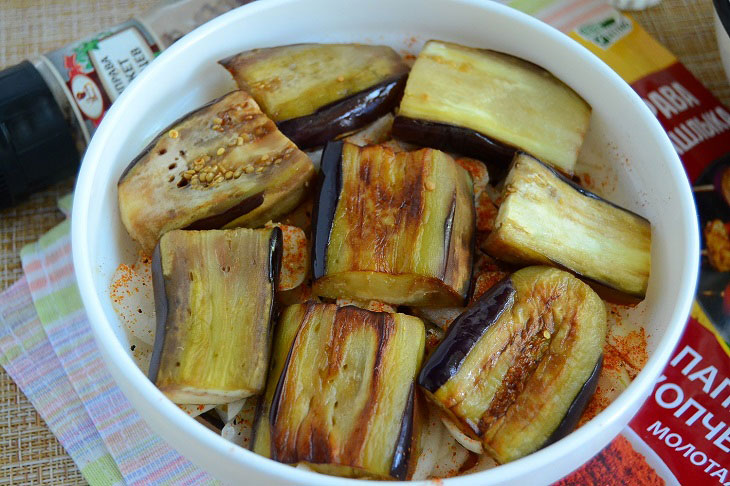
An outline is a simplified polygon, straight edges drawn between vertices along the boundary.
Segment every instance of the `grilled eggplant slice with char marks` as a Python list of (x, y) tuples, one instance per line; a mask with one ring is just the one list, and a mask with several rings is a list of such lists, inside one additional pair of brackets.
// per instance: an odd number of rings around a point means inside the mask
[(128, 232), (147, 252), (151, 253), (162, 234), (173, 229), (214, 229), (223, 227), (258, 226), (291, 210), (304, 198), (307, 184), (314, 175), (314, 168), (310, 159), (278, 131), (274, 123), (265, 116), (251, 97), (243, 91), (234, 91), (176, 121), (159, 135), (129, 166), (118, 182), (118, 201), (122, 220)]
[(472, 263), (472, 247), (475, 221), (471, 180), (468, 173), (443, 152), (430, 149), (396, 153), (388, 147), (376, 146), (361, 147), (346, 143), (335, 142), (327, 145), (323, 154), (322, 171), (324, 175), (315, 212), (313, 255), (314, 294), (330, 298), (346, 297), (356, 300), (377, 300), (392, 304), (443, 306), (462, 305), (467, 295)]
[(516, 148), (528, 152), (571, 175), (589, 123), (592, 108), (569, 87), (547, 71), (531, 63), (503, 53), (432, 40), (426, 43), (412, 68), (393, 129), (394, 135), (407, 141), (455, 152), (487, 161), (495, 159), (508, 164)]
[(560, 266), (588, 279), (590, 283), (605, 299), (627, 304), (636, 303), (643, 299), (647, 289), (651, 264), (651, 225), (645, 218), (615, 205), (584, 189), (529, 155), (520, 153), (516, 156), (505, 183), (503, 200), (496, 218), (495, 227), (484, 244), (484, 248), (490, 255), (508, 262), (522, 264), (546, 264)]
[(493, 287), (451, 324), (443, 340), (421, 369), (419, 383), (426, 395), (445, 412), (447, 423), (458, 425), (461, 432), (475, 441), (480, 441), (485, 451), (502, 464), (529, 454), (566, 434), (572, 430), (594, 390), (606, 336), (606, 312), (604, 303), (589, 286), (567, 272), (550, 267), (536, 266), (521, 269)]
[(314, 147), (356, 130), (390, 112), (396, 107), (402, 95), (409, 67), (391, 47), (353, 44), (298, 44), (245, 51), (220, 62), (231, 73), (240, 88), (249, 91), (261, 106), (265, 113), (277, 123), (281, 131), (302, 148)]
[(373, 312), (355, 307), (311, 302), (285, 308), (278, 326), (271, 367), (263, 403), (257, 419), (253, 451), (281, 462), (292, 464), (303, 463), (316, 471), (343, 476), (405, 479), (417, 455), (410, 445), (416, 443), (421, 414), (414, 383), (424, 352), (425, 331), (423, 323), (417, 318), (403, 314)]
[(282, 237), (280, 228), (257, 230), (245, 229), (197, 231), (174, 230), (163, 235), (154, 253), (152, 269), (157, 329), (149, 377), (171, 401), (181, 404), (224, 404), (263, 392), (270, 351), (272, 321), (274, 310), (274, 296), (281, 265)]

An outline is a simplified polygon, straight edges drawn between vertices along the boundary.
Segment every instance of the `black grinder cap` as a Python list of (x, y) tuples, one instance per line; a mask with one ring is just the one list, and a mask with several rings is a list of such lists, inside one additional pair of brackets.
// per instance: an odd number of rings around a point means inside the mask
[(16, 204), (28, 195), (76, 173), (79, 163), (79, 155), (75, 147), (70, 128), (52, 94), (41, 75), (30, 62), (24, 61), (0, 72), (0, 209)]

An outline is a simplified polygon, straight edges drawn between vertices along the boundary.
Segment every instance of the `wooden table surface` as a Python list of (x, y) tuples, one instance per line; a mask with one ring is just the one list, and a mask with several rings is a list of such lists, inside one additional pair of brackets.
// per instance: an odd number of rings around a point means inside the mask
[[(155, 4), (156, 0), (5, 0), (0, 3), (0, 67), (9, 66), (39, 53), (49, 51), (123, 21)], [(0, 485), (86, 484), (76, 467), (28, 401), (5, 372), (0, 367)], [(660, 5), (634, 15), (645, 28), (676, 55), (713, 93), (730, 107), (730, 86), (722, 70), (714, 36), (711, 0), (664, 0)], [(56, 207), (57, 198), (73, 189), (73, 180), (67, 180), (33, 197), (21, 205), (0, 212), (0, 290), (5, 288), (21, 277), (19, 251), (26, 244), (32, 242), (63, 219)]]

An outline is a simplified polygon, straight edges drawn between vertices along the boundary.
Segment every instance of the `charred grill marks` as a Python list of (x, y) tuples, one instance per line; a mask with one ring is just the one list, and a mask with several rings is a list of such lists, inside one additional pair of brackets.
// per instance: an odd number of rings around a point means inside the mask
[[(287, 372), (293, 360), (299, 359), (294, 355), (304, 352), (303, 334), (311, 332), (310, 327), (327, 324), (311, 318), (313, 307), (319, 304), (309, 303), (306, 315), (291, 348), (282, 374), (279, 379), (269, 416), (272, 440), (272, 458), (284, 463), (308, 462), (316, 464), (339, 463), (359, 467), (361, 454), (370, 431), (369, 424), (376, 409), (374, 405), (379, 396), (383, 370), (383, 357), (391, 343), (395, 332), (393, 317), (385, 313), (374, 313), (351, 306), (336, 308), (334, 321), (329, 328), (327, 342), (322, 345), (322, 363), (326, 363), (326, 367), (320, 368), (319, 375), (323, 387), (321, 396), (313, 396), (310, 400), (306, 415), (295, 433), (285, 426), (279, 426), (277, 419), (287, 413), (280, 408), (282, 403), (290, 404), (297, 399), (291, 395), (295, 392), (292, 376)], [(333, 442), (329, 435), (331, 424), (324, 422), (328, 405), (325, 401), (325, 396), (333, 378), (342, 372), (344, 354), (351, 334), (363, 329), (374, 334), (376, 345), (374, 351), (374, 365), (368, 380), (370, 390), (367, 394), (367, 401), (355, 420), (353, 428), (343, 443)]]
[[(399, 262), (402, 252), (407, 251), (415, 241), (424, 213), (423, 197), (425, 164), (408, 164), (406, 154), (396, 154), (389, 150), (381, 151), (364, 148), (357, 167), (352, 164), (343, 172), (343, 191), (346, 196), (340, 201), (343, 206), (342, 212), (351, 231), (348, 259), (352, 262), (352, 270), (369, 270), (387, 273), (401, 273)], [(372, 260), (365, 256), (372, 251)], [(395, 176), (397, 182), (391, 183)], [(399, 176), (404, 171), (405, 177)]]
[[(538, 331), (527, 338), (520, 346), (517, 359), (507, 372), (489, 407), (479, 421), (479, 430), (483, 431), (489, 428), (492, 424), (506, 413), (510, 406), (512, 406), (524, 389), (527, 382), (535, 371), (545, 355), (550, 342), (540, 331), (544, 326), (538, 326)], [(508, 347), (515, 346), (511, 342)], [(525, 339), (522, 335), (518, 337)]]
[[(422, 368), (419, 381), (429, 398), (472, 440), (479, 440), (483, 448), (499, 462), (509, 462), (539, 449), (556, 428), (564, 430), (574, 426), (593, 389), (584, 387), (603, 348), (606, 331), (606, 315), (604, 303), (588, 286), (567, 272), (547, 267), (526, 267), (493, 287), (451, 324), (444, 339)], [(512, 288), (513, 296), (508, 308), (492, 303)], [(501, 313), (495, 318), (487, 318), (501, 309)], [(567, 420), (568, 412), (576, 416)]]
[[(466, 297), (471, 264), (474, 227), (473, 195), (469, 175), (446, 154), (430, 149), (407, 152), (396, 152), (388, 146), (376, 145), (361, 147), (344, 142), (338, 166), (323, 166), (325, 181), (320, 194), (319, 217), (326, 213), (322, 208), (329, 198), (325, 191), (336, 170), (340, 171), (342, 183), (330, 229), (323, 227), (324, 217), (318, 218), (316, 224), (314, 262), (315, 272), (313, 294), (330, 298), (346, 297), (361, 300), (377, 300), (393, 304), (428, 305), (434, 306), (461, 305)], [(328, 235), (326, 249), (324, 243), (325, 231)], [(330, 157), (329, 145), (325, 160)]]

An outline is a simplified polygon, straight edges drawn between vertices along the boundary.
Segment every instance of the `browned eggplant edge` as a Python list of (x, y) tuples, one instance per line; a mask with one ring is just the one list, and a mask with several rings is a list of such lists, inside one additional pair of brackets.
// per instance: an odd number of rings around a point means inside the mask
[[(162, 353), (166, 336), (166, 326), (169, 309), (165, 283), (161, 260), (161, 251), (159, 241), (153, 253), (151, 265), (156, 318), (156, 334), (148, 374), (149, 379), (155, 384), (161, 363)], [(272, 287), (271, 303), (269, 311), (269, 348), (271, 344), (273, 325), (275, 318), (276, 306), (275, 295), (280, 273), (283, 250), (283, 234), (280, 228), (274, 227), (269, 242), (268, 277)]]
[(449, 327), (443, 340), (436, 349), (429, 357), (419, 373), (418, 384), (430, 393), (434, 393), (458, 372), (468, 354), (490, 326), (496, 322), (506, 310), (513, 306), (516, 294), (516, 290), (510, 276), (496, 284), (469, 308), (455, 319)]
[[(415, 417), (414, 413), (416, 396), (416, 391), (413, 382), (410, 387), (398, 434), (391, 464), (390, 475), (394, 478), (400, 480), (406, 480), (411, 465), (410, 458), (412, 451), (412, 439)], [(285, 380), (294, 348), (302, 328), (300, 323), (289, 350), (280, 375), (277, 379), (277, 383), (269, 410), (268, 417), (264, 417), (264, 404), (262, 399), (258, 404), (255, 416), (253, 429), (254, 437), (252, 437), (251, 444), (255, 444), (255, 435), (261, 420), (268, 419), (269, 427), (274, 427), (279, 414), (279, 409)], [(272, 440), (270, 454), (272, 459), (276, 460)], [(361, 310), (360, 308), (353, 306), (345, 306)], [(388, 314), (380, 312), (373, 312), (379, 314)], [(317, 305), (311, 301), (310, 305)]]
[(299, 147), (305, 149), (320, 146), (342, 134), (356, 130), (390, 112), (399, 104), (404, 91), (408, 74), (392, 77), (342, 99), (337, 100), (319, 108), (312, 114), (286, 120), (277, 123), (279, 130)]
[(501, 179), (506, 173), (505, 168), (509, 165), (518, 149), (493, 139), (475, 130), (450, 124), (415, 119), (400, 115), (395, 117), (392, 128), (392, 133), (394, 137), (407, 142), (457, 153), (484, 161), (490, 167), (490, 175), (493, 180)]
[(327, 144), (322, 154), (320, 168), (321, 174), (316, 198), (314, 204), (311, 228), (312, 252), (312, 272), (315, 280), (326, 275), (326, 255), (331, 231), (342, 188), (342, 170), (341, 161), (343, 145), (343, 141), (334, 141)]
[(566, 412), (562, 420), (554, 431), (540, 448), (546, 447), (566, 436), (575, 429), (585, 409), (596, 390), (602, 367), (603, 359), (603, 355), (601, 354), (591, 374), (578, 393)]

